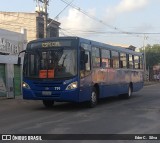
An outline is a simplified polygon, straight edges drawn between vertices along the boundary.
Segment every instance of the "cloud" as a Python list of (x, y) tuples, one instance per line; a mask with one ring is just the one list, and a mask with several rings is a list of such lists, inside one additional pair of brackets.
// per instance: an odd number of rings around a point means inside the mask
[[(78, 33), (82, 33), (83, 32), (84, 35), (84, 32), (82, 31), (86, 31), (92, 30), (96, 28), (102, 26), (97, 22), (96, 22), (87, 16), (80, 12), (74, 9), (69, 9), (69, 12), (67, 16), (60, 19), (62, 30), (65, 29), (68, 31), (69, 31), (76, 34), (75, 31), (78, 31)], [(94, 13), (96, 13), (95, 9), (89, 9), (87, 12), (89, 15), (93, 16), (97, 15)], [(75, 32), (72, 32), (73, 31)]]
[(121, 2), (115, 7), (115, 11), (117, 12), (121, 12), (119, 13), (134, 11), (140, 9), (144, 7), (148, 4), (148, 0), (121, 0)]
[[(84, 36), (92, 35), (89, 33), (84, 33), (84, 31), (95, 30), (99, 30), (103, 28), (104, 31), (104, 28), (100, 22), (97, 22), (93, 20), (77, 10), (70, 8), (68, 13), (67, 16), (63, 17), (60, 19), (62, 30), (64, 29), (68, 31), (67, 35), (68, 34), (69, 36), (72, 32), (75, 35), (80, 36)], [(110, 7), (106, 8), (106, 12), (102, 12), (102, 15), (98, 16), (96, 14), (96, 9), (90, 9), (86, 12), (90, 15), (94, 17), (97, 17), (107, 24), (114, 22), (116, 19), (116, 18), (125, 13), (137, 11), (138, 10), (145, 7), (148, 3), (151, 0), (120, 0), (118, 4), (117, 2), (117, 5)], [(66, 33), (66, 31), (63, 32)], [(99, 18), (100, 17), (102, 18)]]
[(133, 12), (143, 8), (149, 3), (149, 0), (121, 0), (118, 4), (113, 7), (111, 7), (106, 10), (106, 14), (107, 16), (105, 18), (106, 21), (113, 21), (120, 15), (124, 13)]
[(145, 32), (143, 33), (148, 32), (152, 32), (154, 29), (155, 31), (155, 29), (152, 24), (150, 24), (142, 23), (142, 25), (138, 25), (140, 26), (134, 28), (134, 31)]

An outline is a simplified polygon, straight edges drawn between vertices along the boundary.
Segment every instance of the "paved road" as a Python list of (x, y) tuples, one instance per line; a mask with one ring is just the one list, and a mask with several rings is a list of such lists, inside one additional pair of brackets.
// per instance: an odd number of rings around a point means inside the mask
[(45, 133), (46, 134), (83, 134), (133, 134), (153, 134), (160, 133), (160, 84), (145, 86), (140, 92), (134, 93), (131, 99), (127, 100), (121, 100), (117, 97), (113, 98), (108, 98), (100, 102), (96, 108), (90, 109), (85, 106), (81, 105), (77, 105), (69, 103), (56, 103), (54, 108), (50, 109), (46, 109), (42, 104), (41, 101), (28, 101), (20, 99), (0, 99), (0, 133), (7, 134), (18, 134), (25, 133), (41, 134)]

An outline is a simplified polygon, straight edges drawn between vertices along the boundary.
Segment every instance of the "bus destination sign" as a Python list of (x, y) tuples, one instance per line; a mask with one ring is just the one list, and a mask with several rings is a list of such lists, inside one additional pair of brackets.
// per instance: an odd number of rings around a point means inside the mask
[(71, 41), (51, 41), (47, 42), (42, 42), (42, 46), (41, 44), (42, 48), (56, 47), (67, 46), (71, 46)]
[(43, 49), (44, 48), (51, 47), (55, 47), (56, 45), (56, 47), (59, 46), (60, 46), (60, 42), (45, 42), (43, 43), (42, 44)]

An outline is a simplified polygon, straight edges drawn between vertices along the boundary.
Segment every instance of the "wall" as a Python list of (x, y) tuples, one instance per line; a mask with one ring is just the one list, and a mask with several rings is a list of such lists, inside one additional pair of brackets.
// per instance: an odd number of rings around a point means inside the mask
[(5, 96), (8, 98), (12, 98), (16, 95), (20, 94), (21, 90), (21, 67), (18, 67), (16, 66), (19, 52), (25, 49), (26, 39), (26, 35), (24, 34), (8, 31), (9, 30), (0, 29), (0, 98), (1, 96)]
[[(34, 13), (16, 12), (0, 12), (0, 28), (20, 33), (22, 28), (23, 28), (27, 30), (26, 36), (27, 42), (40, 38), (44, 38), (44, 20), (43, 16), (39, 13)], [(48, 21), (49, 25), (48, 30), (48, 36), (54, 37), (58, 37), (59, 35), (59, 27), (60, 23), (49, 18)]]
[(27, 41), (33, 40), (36, 39), (36, 19), (37, 13), (30, 13), (14, 12), (0, 12), (0, 28), (16, 32), (20, 33), (21, 32), (21, 28), (23, 28), (27, 29)]

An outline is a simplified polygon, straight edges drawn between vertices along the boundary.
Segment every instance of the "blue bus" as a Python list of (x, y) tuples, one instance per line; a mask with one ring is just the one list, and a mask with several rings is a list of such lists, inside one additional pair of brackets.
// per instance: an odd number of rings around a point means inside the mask
[(22, 87), (23, 99), (32, 100), (42, 100), (45, 107), (52, 107), (54, 104), (54, 102), (86, 102), (91, 107), (95, 107), (97, 103), (98, 99), (107, 97), (111, 96), (115, 96), (119, 95), (124, 98), (130, 98), (133, 92), (140, 90), (143, 86), (143, 54), (127, 49), (115, 46), (113, 46), (90, 40), (85, 39), (78, 37), (58, 37), (54, 38), (48, 38), (36, 40), (29, 42), (25, 51), (23, 66), (23, 80)]

